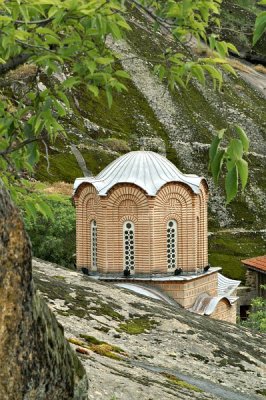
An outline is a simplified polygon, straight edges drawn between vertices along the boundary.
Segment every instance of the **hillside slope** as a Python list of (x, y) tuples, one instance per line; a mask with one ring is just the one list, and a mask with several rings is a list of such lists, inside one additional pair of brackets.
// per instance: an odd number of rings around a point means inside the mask
[(59, 321), (64, 327), (66, 336), (77, 351), (88, 373), (89, 381), (89, 399), (106, 400), (135, 400), (139, 399), (148, 400), (162, 399), (167, 400), (209, 399), (254, 400), (263, 398), (266, 392), (265, 370), (266, 354), (266, 337), (230, 324), (191, 314), (187, 311), (167, 305), (91, 279), (79, 273), (36, 259), (33, 263), (34, 277), (35, 283), (44, 296)]
[[(128, 92), (114, 95), (113, 108), (108, 108), (104, 93), (100, 93), (99, 98), (95, 99), (92, 95), (82, 90), (74, 94), (71, 113), (67, 119), (62, 122), (70, 135), (68, 140), (63, 139), (50, 148), (50, 168), (48, 173), (45, 157), (40, 164), (36, 177), (41, 180), (50, 182), (61, 181), (73, 182), (75, 178), (82, 175), (76, 160), (70, 149), (70, 143), (75, 143), (85, 158), (88, 168), (95, 174), (118, 156), (128, 151), (144, 148), (164, 153), (183, 173), (196, 173), (207, 177), (211, 192), (209, 206), (210, 254), (210, 261), (214, 266), (222, 266), (224, 274), (233, 278), (244, 280), (244, 269), (241, 265), (241, 259), (266, 253), (265, 229), (266, 185), (266, 103), (265, 99), (266, 87), (266, 75), (258, 72), (251, 66), (232, 59), (233, 64), (237, 66), (238, 77), (225, 76), (222, 91), (214, 91), (210, 81), (205, 88), (193, 81), (186, 90), (179, 88), (173, 93), (152, 74), (153, 61), (170, 42), (168, 37), (154, 32), (149, 22), (139, 13), (135, 13), (131, 18), (132, 31), (129, 35), (127, 41), (121, 41), (115, 45), (110, 44), (121, 56), (121, 66), (130, 73), (131, 79), (127, 82)], [(216, 130), (229, 127), (236, 123), (241, 125), (246, 131), (251, 141), (251, 145), (248, 160), (250, 164), (250, 173), (249, 182), (244, 194), (239, 194), (236, 200), (226, 207), (223, 186), (215, 187), (208, 171), (208, 148)], [(228, 27), (238, 29), (237, 15), (247, 20), (243, 28), (247, 26), (250, 32), (255, 18), (254, 9), (241, 6), (241, 1), (224, 2), (222, 21), (224, 25), (223, 36), (230, 38)], [(247, 38), (244, 33), (239, 36), (244, 55), (250, 53), (245, 46), (250, 45), (250, 34)], [(255, 54), (262, 54), (260, 49), (266, 48), (265, 36)], [(204, 49), (197, 50), (204, 53)]]

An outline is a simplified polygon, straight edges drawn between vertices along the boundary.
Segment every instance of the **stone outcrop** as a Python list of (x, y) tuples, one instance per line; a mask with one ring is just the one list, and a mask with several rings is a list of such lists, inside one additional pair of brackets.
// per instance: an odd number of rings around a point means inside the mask
[(178, 306), (168, 305), (108, 284), (98, 282), (78, 272), (66, 269), (54, 264), (35, 259), (33, 263), (34, 282), (40, 290), (59, 321), (64, 327), (66, 336), (79, 355), (90, 377), (89, 400), (170, 400), (211, 399), (250, 400), (263, 399), (266, 392), (265, 370), (266, 354), (266, 337), (236, 325), (212, 320), (208, 318), (192, 314)]
[(70, 399), (83, 400), (87, 399), (87, 377), (83, 367), (63, 337), (63, 328), (57, 322), (55, 318), (43, 300), (35, 291), (32, 280), (31, 253), (30, 243), (24, 230), (23, 223), (18, 211), (11, 202), (8, 194), (0, 182), (0, 258), (1, 262), (0, 269), (0, 358), (1, 362), (0, 375), (0, 400), (66, 400)]

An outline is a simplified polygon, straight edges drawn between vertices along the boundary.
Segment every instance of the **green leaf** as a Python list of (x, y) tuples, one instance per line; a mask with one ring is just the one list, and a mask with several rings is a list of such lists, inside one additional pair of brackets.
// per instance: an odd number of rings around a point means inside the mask
[(226, 130), (227, 129), (222, 129), (218, 131), (217, 130), (217, 134), (212, 141), (209, 151), (209, 156), (210, 162), (211, 164), (213, 160), (216, 155), (219, 145), (221, 141)]
[(130, 76), (126, 71), (122, 70), (117, 70), (115, 73), (116, 76), (127, 79), (130, 79)]
[(35, 221), (36, 221), (37, 213), (37, 211), (35, 205), (32, 201), (28, 200), (29, 201), (26, 201), (24, 205), (26, 213), (27, 214), (29, 218), (31, 218)]
[(194, 77), (203, 85), (205, 85), (205, 77), (203, 68), (199, 65), (195, 65), (191, 68), (191, 72)]
[(245, 132), (240, 126), (236, 125), (235, 128), (239, 136), (243, 146), (243, 150), (246, 152), (248, 152), (249, 148), (249, 144), (250, 142)]
[(226, 197), (226, 202), (227, 204), (231, 202), (236, 196), (238, 188), (238, 172), (236, 164), (232, 169), (227, 172), (225, 181)]
[(224, 71), (225, 69), (225, 71), (230, 73), (235, 76), (237, 76), (237, 74), (233, 67), (231, 65), (227, 64), (223, 64), (222, 67)]
[(255, 23), (255, 28), (253, 38), (253, 47), (261, 37), (265, 31), (266, 29), (266, 11), (262, 12), (258, 15), (258, 16)]
[(66, 89), (71, 88), (76, 85), (79, 84), (80, 84), (80, 80), (76, 77), (70, 77), (66, 79), (62, 84), (62, 86)]
[(239, 53), (236, 47), (231, 43), (227, 42), (226, 44), (228, 49), (229, 49), (235, 53), (235, 54), (239, 54)]
[(109, 57), (99, 57), (94, 60), (99, 64), (104, 65), (106, 65), (111, 63), (115, 60), (113, 58)]
[(39, 197), (38, 196), (36, 203), (36, 210), (38, 210), (44, 217), (44, 218), (53, 220), (54, 218), (53, 213), (49, 205)]
[(99, 90), (97, 86), (93, 85), (88, 85), (88, 89), (93, 93), (95, 97), (98, 97), (99, 93)]
[(236, 161), (240, 159), (242, 159), (243, 153), (243, 145), (240, 139), (232, 139), (229, 144), (229, 145), (227, 149), (227, 154), (232, 161)]
[(211, 170), (214, 181), (214, 182), (217, 186), (219, 178), (222, 166), (225, 153), (225, 150), (218, 150), (211, 164)]
[(219, 54), (223, 57), (226, 57), (224, 56), (228, 55), (228, 51), (227, 48), (226, 43), (222, 41), (223, 42), (220, 42), (216, 41), (216, 48)]
[(237, 166), (243, 190), (245, 189), (248, 179), (248, 162), (243, 159), (241, 159), (237, 161)]
[(113, 100), (112, 94), (110, 89), (109, 86), (106, 90), (106, 95), (108, 103), (109, 108), (111, 108)]

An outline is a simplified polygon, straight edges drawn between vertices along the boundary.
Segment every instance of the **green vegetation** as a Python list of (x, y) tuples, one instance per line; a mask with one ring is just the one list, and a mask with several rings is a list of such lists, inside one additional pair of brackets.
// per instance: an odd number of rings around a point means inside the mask
[(188, 390), (196, 392), (202, 392), (204, 391), (195, 386), (186, 382), (183, 380), (179, 379), (174, 375), (167, 373), (163, 372), (160, 374), (166, 377), (168, 381), (177, 386), (188, 389)]
[(116, 360), (123, 360), (123, 359), (120, 355), (127, 356), (127, 354), (124, 350), (117, 346), (115, 346), (99, 340), (91, 336), (85, 335), (79, 335), (83, 338), (85, 338), (86, 342), (83, 341), (75, 338), (71, 338), (67, 340), (74, 345), (79, 346), (82, 348), (90, 350), (97, 354)]
[[(42, 154), (48, 159), (49, 149), (55, 151), (53, 146), (59, 135), (62, 141), (69, 127), (69, 121), (73, 119), (69, 111), (74, 103), (78, 110), (82, 104), (80, 93), (84, 93), (84, 87), (91, 98), (104, 96), (109, 108), (113, 105), (114, 92), (121, 94), (127, 91), (126, 80), (130, 76), (122, 69), (118, 69), (121, 57), (107, 45), (107, 37), (112, 37), (113, 41), (121, 39), (131, 30), (125, 15), (135, 9), (153, 20), (155, 32), (166, 27), (175, 45), (163, 48), (160, 55), (154, 55), (153, 65), (154, 73), (173, 90), (178, 86), (185, 88), (191, 79), (197, 80), (204, 86), (207, 78), (212, 80), (213, 86), (221, 88), (223, 81), (222, 71), (234, 75), (235, 73), (227, 59), (230, 51), (237, 53), (235, 46), (207, 32), (210, 25), (219, 27), (220, 3), (214, 0), (199, 0), (189, 3), (185, 0), (174, 2), (172, 0), (158, 1), (151, 5), (149, 1), (138, 2), (134, 0), (126, 2), (117, 0), (90, 2), (83, 0), (76, 2), (47, 0), (43, 3), (30, 0), (17, 2), (1, 3), (0, 7), (1, 15), (0, 26), (2, 34), (0, 38), (0, 81), (1, 103), (0, 109), (1, 131), (0, 166), (4, 183), (8, 186), (15, 201), (21, 189), (21, 178), (21, 172), (31, 175)], [(195, 57), (185, 43), (188, 33), (210, 46), (212, 53), (207, 57)], [(28, 90), (21, 86), (13, 92), (12, 86), (19, 82), (20, 76), (10, 71), (28, 62), (31, 71)], [(34, 207), (48, 216), (52, 213), (48, 205), (44, 206), (40, 199), (31, 203), (31, 207), (25, 207), (25, 211), (35, 216)], [(56, 176), (60, 175), (59, 164), (53, 164), (51, 173)], [(71, 178), (78, 173), (72, 159)], [(125, 152), (126, 144), (120, 143), (120, 150)], [(46, 175), (41, 165), (39, 175)], [(59, 155), (64, 159), (64, 154)]]
[(145, 332), (154, 328), (157, 324), (157, 322), (146, 317), (137, 317), (135, 318), (119, 324), (119, 330), (127, 333), (133, 335), (141, 334)]
[[(247, 320), (241, 322), (241, 325), (251, 328), (253, 330), (261, 332), (266, 332), (266, 299), (261, 297), (260, 297), (253, 299), (251, 303), (251, 311), (249, 312)], [(264, 285), (264, 290), (266, 290), (266, 285)]]
[(225, 186), (227, 201), (227, 203), (231, 202), (236, 196), (238, 191), (238, 181), (240, 180), (243, 192), (246, 186), (248, 178), (248, 165), (247, 160), (243, 159), (243, 155), (246, 155), (249, 149), (249, 140), (247, 137), (245, 132), (238, 126), (234, 126), (238, 137), (231, 140), (227, 148), (220, 148), (220, 144), (222, 143), (226, 129), (220, 130), (212, 143), (209, 150), (210, 168), (215, 184), (218, 185), (220, 173), (224, 164), (226, 165)]
[(53, 212), (54, 220), (52, 221), (39, 214), (34, 221), (28, 214), (25, 214), (24, 219), (27, 231), (30, 237), (32, 245), (33, 255), (40, 258), (56, 263), (69, 268), (73, 268), (75, 260), (73, 256), (75, 252), (75, 238), (76, 234), (75, 227), (75, 210), (70, 199), (65, 196), (59, 195), (52, 195), (48, 196), (44, 196), (45, 200)]
[(228, 232), (215, 233), (209, 237), (209, 263), (215, 267), (222, 267), (222, 273), (228, 277), (233, 279), (237, 279), (243, 282), (245, 281), (245, 267), (241, 264), (241, 260), (259, 255), (260, 254), (264, 254), (266, 250), (265, 234), (261, 233), (238, 233), (236, 234)]

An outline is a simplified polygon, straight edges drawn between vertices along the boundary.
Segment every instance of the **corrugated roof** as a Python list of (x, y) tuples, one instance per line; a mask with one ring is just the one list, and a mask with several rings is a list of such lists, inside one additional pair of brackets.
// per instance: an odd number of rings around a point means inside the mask
[(262, 256), (261, 256), (248, 259), (242, 260), (241, 262), (249, 267), (250, 267), (257, 270), (264, 272), (266, 272), (266, 255)]
[(108, 191), (117, 183), (131, 183), (136, 185), (146, 191), (148, 195), (155, 196), (159, 189), (165, 184), (171, 182), (181, 182), (186, 184), (192, 189), (194, 193), (199, 193), (199, 186), (203, 178), (196, 175), (184, 174), (177, 169), (168, 159), (156, 153), (149, 151), (133, 151), (122, 156), (115, 160), (95, 177), (86, 177), (76, 179), (74, 185), (74, 193), (82, 183), (91, 183), (97, 190), (100, 196), (106, 196)]

